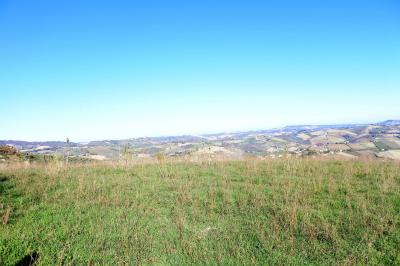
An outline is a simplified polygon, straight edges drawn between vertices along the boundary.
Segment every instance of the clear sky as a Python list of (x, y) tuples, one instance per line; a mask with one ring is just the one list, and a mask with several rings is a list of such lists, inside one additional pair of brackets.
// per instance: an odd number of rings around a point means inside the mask
[(400, 118), (400, 0), (317, 0), (313, 1), (257, 0), (107, 1), (8, 1), (0, 0), (0, 139), (43, 140), (64, 140), (67, 136), (73, 141), (127, 138), (131, 137), (206, 133), (237, 130), (260, 129), (296, 124), (317, 124), (370, 122)]

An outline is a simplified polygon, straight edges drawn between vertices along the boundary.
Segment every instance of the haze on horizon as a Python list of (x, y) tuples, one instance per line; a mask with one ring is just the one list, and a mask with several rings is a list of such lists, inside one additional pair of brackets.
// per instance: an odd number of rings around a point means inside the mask
[(106, 1), (0, 1), (0, 139), (39, 140), (64, 140), (67, 136), (73, 141), (104, 139), (118, 139), (145, 136), (176, 135), (259, 129), (298, 124), (368, 123), (400, 118), (400, 3), (394, 0), (350, 1), (226, 1)]

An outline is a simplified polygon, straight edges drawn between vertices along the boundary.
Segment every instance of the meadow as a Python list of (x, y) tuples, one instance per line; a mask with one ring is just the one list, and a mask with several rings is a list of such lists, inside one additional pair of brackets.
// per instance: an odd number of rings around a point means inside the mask
[(37, 265), (285, 265), (400, 265), (400, 163), (391, 161), (319, 159), (290, 159), (199, 162), (169, 162), (161, 160), (155, 163), (141, 164), (74, 164), (64, 165), (57, 163), (30, 165), (3, 165), (0, 169), (0, 213), (2, 220), (0, 227), (0, 265), (14, 265), (24, 257), (35, 253)]

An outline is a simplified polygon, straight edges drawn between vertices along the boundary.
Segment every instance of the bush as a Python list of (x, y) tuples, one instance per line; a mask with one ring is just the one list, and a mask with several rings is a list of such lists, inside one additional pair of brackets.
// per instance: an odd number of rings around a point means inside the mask
[(0, 155), (8, 156), (9, 155), (16, 155), (18, 154), (18, 150), (14, 147), (9, 145), (0, 145)]

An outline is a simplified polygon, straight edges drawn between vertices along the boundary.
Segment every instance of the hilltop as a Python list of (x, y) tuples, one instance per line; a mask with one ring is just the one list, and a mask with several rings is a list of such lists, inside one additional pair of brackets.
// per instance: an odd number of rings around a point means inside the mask
[(0, 166), (0, 216), (2, 220), (0, 227), (0, 265), (29, 265), (17, 263), (25, 258), (37, 260), (37, 265), (287, 265), (399, 265), (400, 259), (398, 249), (400, 241), (400, 194), (399, 163), (392, 161), (364, 160), (341, 160), (297, 158), (271, 160), (217, 161), (210, 163), (163, 163), (136, 165), (117, 164), (49, 164)]

